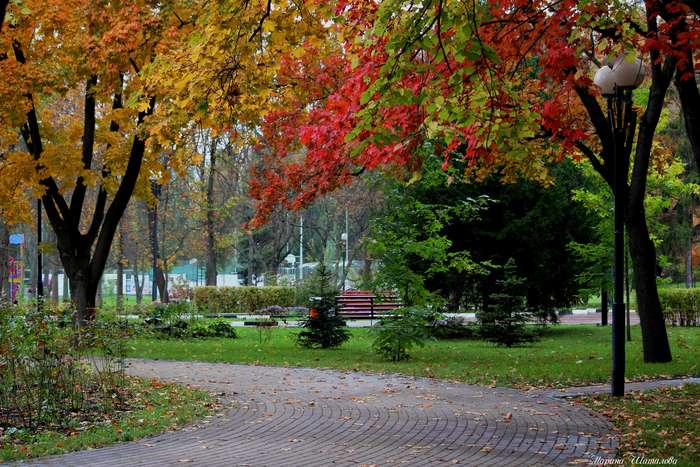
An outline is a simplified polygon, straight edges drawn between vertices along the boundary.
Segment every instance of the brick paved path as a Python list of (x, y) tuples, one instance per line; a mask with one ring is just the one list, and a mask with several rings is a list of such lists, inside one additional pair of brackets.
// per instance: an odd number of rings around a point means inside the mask
[(490, 388), (421, 378), (369, 375), (325, 370), (200, 363), (132, 360), (129, 372), (136, 375), (190, 384), (221, 393), (233, 406), (224, 413), (177, 432), (167, 433), (139, 441), (39, 460), (38, 465), (102, 466), (179, 465), (225, 466), (246, 465), (258, 466), (399, 465), (564, 465), (570, 462), (585, 463), (584, 459), (597, 455), (610, 456), (614, 452), (615, 440), (610, 435), (610, 425), (600, 416), (541, 391), (527, 393), (503, 388)]
[[(689, 383), (696, 384), (700, 384), (700, 377), (688, 377), (684, 378), (655, 380), (625, 383), (625, 392), (636, 391), (644, 391), (656, 389), (662, 387), (678, 387)], [(598, 393), (606, 393), (610, 392), (610, 384), (606, 385), (595, 385), (578, 387), (574, 387), (549, 391), (547, 394), (556, 397), (564, 398), (586, 396)]]

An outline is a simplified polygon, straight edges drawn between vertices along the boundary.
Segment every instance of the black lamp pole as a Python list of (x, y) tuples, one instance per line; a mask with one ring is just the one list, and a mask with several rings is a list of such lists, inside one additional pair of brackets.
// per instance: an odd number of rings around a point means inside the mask
[(635, 125), (631, 100), (631, 90), (616, 87), (614, 95), (608, 97), (608, 117), (613, 139), (614, 205), (614, 301), (612, 309), (613, 318), (612, 329), (612, 377), (611, 392), (613, 396), (619, 397), (624, 395), (625, 355), (625, 314), (624, 291), (624, 226), (626, 203), (627, 170), (628, 166), (626, 161), (630, 151), (629, 145), (631, 140), (629, 136)]
[(632, 90), (641, 84), (644, 78), (644, 70), (642, 61), (624, 53), (613, 62), (600, 67), (594, 77), (594, 83), (601, 89), (602, 93), (607, 99), (609, 124), (611, 132), (611, 147), (604, 148), (611, 151), (613, 172), (614, 218), (614, 292), (612, 336), (612, 361), (611, 392), (614, 397), (624, 396), (625, 354), (625, 313), (624, 290), (625, 251), (624, 232), (628, 194), (628, 186), (627, 181), (637, 119), (632, 103)]

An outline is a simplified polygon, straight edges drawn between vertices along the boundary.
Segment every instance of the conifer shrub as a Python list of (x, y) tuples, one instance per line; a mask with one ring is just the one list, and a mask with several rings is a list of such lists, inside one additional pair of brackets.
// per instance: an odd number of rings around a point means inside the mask
[(334, 284), (332, 275), (322, 262), (313, 275), (310, 281), (309, 291), (313, 294), (309, 299), (309, 312), (302, 322), (302, 331), (297, 334), (297, 343), (301, 346), (307, 348), (329, 348), (338, 347), (350, 337), (346, 327), (346, 322), (337, 314), (336, 297), (338, 291)]
[(409, 351), (415, 347), (423, 347), (427, 341), (434, 338), (431, 332), (431, 325), (435, 317), (434, 313), (422, 307), (415, 306), (398, 309), (389, 316), (382, 319), (371, 329), (375, 336), (372, 347), (375, 352), (384, 358), (394, 362), (408, 359), (410, 355)]
[(526, 305), (524, 278), (518, 277), (515, 262), (511, 257), (505, 265), (503, 278), (495, 282), (501, 292), (491, 294), (483, 310), (477, 313), (477, 319), (479, 323), (479, 334), (487, 340), (506, 347), (534, 341), (537, 335), (526, 327), (527, 323), (532, 320), (533, 315)]

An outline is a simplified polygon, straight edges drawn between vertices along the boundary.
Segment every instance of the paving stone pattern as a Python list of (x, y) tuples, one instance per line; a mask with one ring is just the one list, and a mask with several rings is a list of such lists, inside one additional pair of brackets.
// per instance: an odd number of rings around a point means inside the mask
[[(700, 377), (685, 377), (687, 378), (666, 379), (645, 381), (633, 382), (629, 382), (625, 383), (625, 392), (638, 391), (646, 391), (656, 389), (662, 387), (679, 387), (686, 384), (700, 384)], [(566, 398), (570, 398), (590, 395), (600, 393), (609, 393), (611, 389), (610, 385), (593, 385), (589, 386), (575, 387), (549, 391), (548, 394), (555, 397)]]
[(34, 465), (97, 466), (153, 466), (176, 465), (229, 466), (330, 466), (442, 465), (505, 466), (587, 464), (594, 456), (613, 457), (616, 445), (609, 423), (602, 417), (544, 391), (523, 392), (504, 388), (492, 388), (431, 379), (376, 375), (328, 370), (201, 363), (132, 360), (128, 372), (136, 375), (189, 384), (217, 392), (231, 407), (221, 414), (184, 429), (133, 442), (92, 450), (41, 459)]

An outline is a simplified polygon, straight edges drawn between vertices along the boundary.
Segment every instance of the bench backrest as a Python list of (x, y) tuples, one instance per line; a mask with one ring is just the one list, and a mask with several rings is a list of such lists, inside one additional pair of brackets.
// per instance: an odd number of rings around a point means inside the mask
[(371, 318), (384, 316), (389, 312), (401, 307), (402, 305), (400, 301), (396, 295), (392, 293), (385, 293), (375, 294), (369, 291), (357, 290), (345, 291), (342, 295), (336, 297), (339, 315), (346, 317), (353, 317), (360, 318), (369, 317)]

